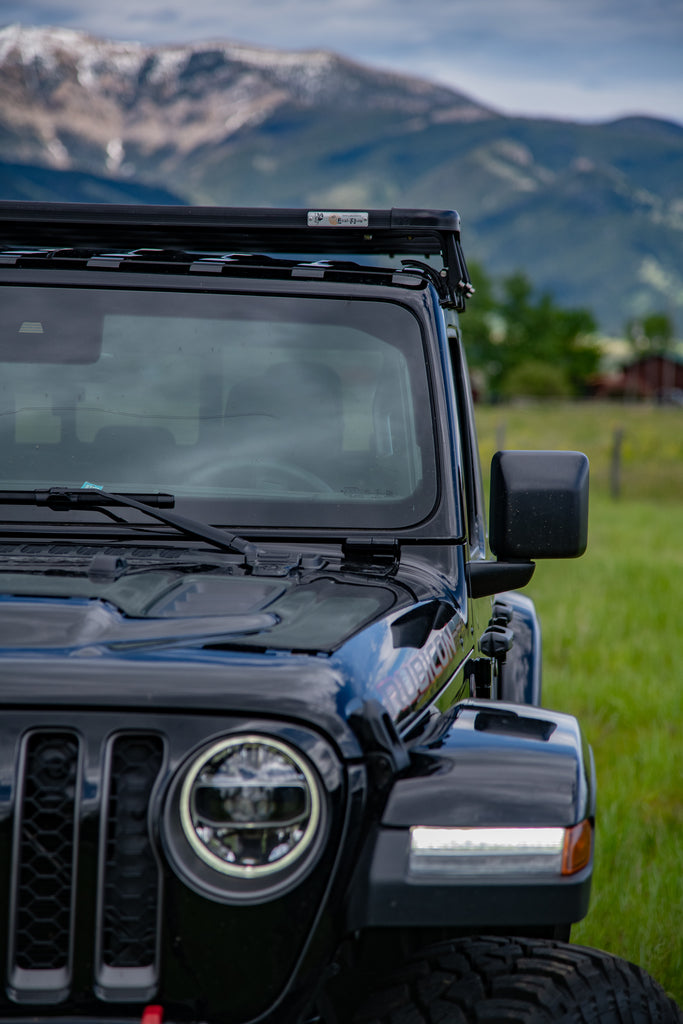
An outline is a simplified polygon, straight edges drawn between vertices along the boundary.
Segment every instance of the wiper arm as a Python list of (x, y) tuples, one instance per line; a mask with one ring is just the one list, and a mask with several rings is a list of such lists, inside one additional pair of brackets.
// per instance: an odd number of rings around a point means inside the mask
[(118, 494), (95, 488), (72, 488), (53, 487), (48, 489), (38, 489), (30, 491), (0, 491), (0, 504), (11, 504), (45, 506), (57, 511), (87, 508), (97, 511), (100, 506), (119, 505), (136, 509), (165, 524), (175, 528), (185, 535), (201, 539), (225, 551), (233, 551), (253, 557), (258, 553), (256, 545), (234, 534), (171, 512), (157, 510), (172, 507), (175, 501), (174, 495), (165, 494), (140, 494), (135, 497), (129, 494)]

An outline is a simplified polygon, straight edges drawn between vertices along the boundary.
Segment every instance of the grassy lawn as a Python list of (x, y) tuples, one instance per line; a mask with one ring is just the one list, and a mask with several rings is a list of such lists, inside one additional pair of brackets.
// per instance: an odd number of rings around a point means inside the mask
[[(577, 715), (594, 750), (598, 780), (598, 813), (595, 879), (588, 918), (572, 930), (572, 941), (609, 950), (645, 967), (683, 1004), (683, 673), (683, 409), (584, 404), (479, 408), (478, 423), (484, 467), (501, 439), (505, 448), (571, 448), (586, 451), (591, 461), (591, 503), (588, 553), (576, 562), (541, 562), (527, 591), (536, 602), (543, 627), (544, 651), (544, 705)], [(623, 430), (620, 498), (611, 497), (610, 464), (615, 430)]]

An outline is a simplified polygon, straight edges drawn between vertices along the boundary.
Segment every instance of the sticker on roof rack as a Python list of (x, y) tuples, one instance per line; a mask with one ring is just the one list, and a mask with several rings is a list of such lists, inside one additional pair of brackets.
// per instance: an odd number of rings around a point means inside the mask
[(367, 212), (336, 211), (308, 211), (307, 218), (307, 225), (310, 227), (368, 227), (369, 221), (369, 216)]

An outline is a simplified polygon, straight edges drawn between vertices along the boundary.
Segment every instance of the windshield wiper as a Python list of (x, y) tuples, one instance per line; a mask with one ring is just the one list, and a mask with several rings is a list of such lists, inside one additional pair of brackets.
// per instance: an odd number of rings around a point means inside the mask
[(26, 491), (0, 491), (0, 504), (33, 505), (50, 508), (55, 511), (65, 511), (80, 508), (104, 511), (100, 506), (119, 505), (136, 509), (165, 524), (174, 527), (183, 534), (203, 540), (223, 550), (237, 552), (253, 558), (257, 553), (256, 545), (234, 534), (171, 512), (157, 510), (172, 507), (175, 502), (174, 496), (167, 494), (140, 494), (134, 497), (129, 494), (117, 494), (93, 487), (77, 488), (53, 487)]

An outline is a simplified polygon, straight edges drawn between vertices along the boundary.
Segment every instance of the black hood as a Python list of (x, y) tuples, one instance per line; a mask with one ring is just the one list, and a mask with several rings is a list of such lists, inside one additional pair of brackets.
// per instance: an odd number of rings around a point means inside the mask
[(221, 645), (259, 649), (330, 652), (369, 623), (396, 605), (399, 595), (393, 586), (340, 573), (290, 574), (285, 578), (238, 575), (228, 570), (186, 571), (171, 567), (130, 571), (111, 581), (98, 581), (84, 574), (50, 574), (34, 571), (0, 573), (0, 648), (10, 650), (76, 649), (102, 645), (112, 648), (184, 644)]

